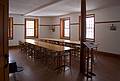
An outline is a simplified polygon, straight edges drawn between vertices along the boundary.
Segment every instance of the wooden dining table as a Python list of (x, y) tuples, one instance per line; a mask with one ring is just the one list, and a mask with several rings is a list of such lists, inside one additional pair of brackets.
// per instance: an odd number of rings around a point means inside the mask
[(79, 45), (81, 45), (80, 41), (76, 41), (63, 39), (59, 39), (49, 38), (39, 38), (41, 39), (37, 39), (41, 41), (50, 43), (59, 45), (64, 46), (66, 46), (74, 48), (74, 50), (72, 52), (72, 56), (79, 57), (80, 57), (80, 50), (81, 46)]
[[(68, 65), (66, 65), (66, 63), (63, 63), (62, 65), (58, 62), (59, 64), (58, 63), (56, 69), (62, 68), (61, 67), (64, 67), (64, 71), (66, 66), (68, 66), (71, 67), (71, 50), (75, 50), (72, 48), (71, 47), (67, 47), (67, 46), (60, 46), (61, 45), (51, 44), (52, 43), (43, 42), (37, 39), (26, 39), (21, 41), (21, 42), (27, 43), (33, 45), (33, 46), (37, 46), (37, 47), (43, 48), (49, 50), (49, 51), (45, 51), (46, 52), (52, 51), (52, 53), (50, 53), (52, 55), (53, 54), (54, 55), (54, 52), (56, 56), (59, 56), (61, 58), (62, 57), (62, 58), (66, 56), (69, 56), (69, 64)], [(66, 60), (65, 58), (63, 59)], [(59, 61), (59, 58), (58, 58)], [(68, 59), (67, 60), (68, 60)], [(65, 61), (64, 62), (65, 62)]]
[(68, 51), (72, 49), (74, 49), (70, 47), (57, 45), (53, 44), (40, 41), (36, 39), (37, 40), (33, 39), (25, 39), (23, 42), (29, 43), (37, 46), (45, 48), (51, 50), (58, 52), (64, 51)]
[(80, 41), (75, 41), (63, 39), (59, 39), (49, 38), (40, 38), (40, 40), (47, 40), (59, 42), (67, 43), (76, 45), (80, 45)]

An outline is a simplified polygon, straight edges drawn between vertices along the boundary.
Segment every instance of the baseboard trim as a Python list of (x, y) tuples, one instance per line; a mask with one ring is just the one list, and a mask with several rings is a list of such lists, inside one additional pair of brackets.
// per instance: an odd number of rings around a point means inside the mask
[(120, 59), (120, 54), (115, 54), (106, 52), (98, 51), (97, 50), (97, 54), (105, 56), (118, 58)]
[(9, 46), (9, 49), (18, 48), (19, 48), (19, 45), (15, 45), (17, 46)]

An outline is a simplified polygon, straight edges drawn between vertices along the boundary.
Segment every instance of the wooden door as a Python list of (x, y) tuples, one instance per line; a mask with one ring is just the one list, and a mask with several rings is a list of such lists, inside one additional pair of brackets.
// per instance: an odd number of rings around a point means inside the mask
[(8, 23), (7, 25), (8, 21), (8, 0), (0, 0), (0, 81), (9, 81), (9, 77), (8, 66), (8, 34), (7, 29)]

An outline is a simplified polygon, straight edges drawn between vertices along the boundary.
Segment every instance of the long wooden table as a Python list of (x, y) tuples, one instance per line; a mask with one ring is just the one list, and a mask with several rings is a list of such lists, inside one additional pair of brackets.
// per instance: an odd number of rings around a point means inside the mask
[(48, 38), (40, 38), (39, 40), (41, 41), (50, 43), (59, 45), (64, 46), (68, 46), (74, 48), (74, 51), (72, 51), (72, 56), (78, 57), (79, 60), (80, 54), (80, 49), (81, 45), (80, 47), (80, 41), (74, 41), (62, 39), (58, 39)]
[[(69, 62), (69, 66), (71, 66), (71, 50), (73, 50), (73, 48), (65, 46), (62, 46), (54, 44), (43, 42), (38, 40), (32, 39), (26, 39), (22, 41), (20, 42), (22, 42), (33, 45), (34, 46), (35, 46), (49, 50), (50, 51), (48, 51), (44, 51), (47, 52), (51, 51), (49, 52), (53, 52), (49, 54), (51, 54), (51, 55), (55, 53), (55, 55), (60, 57), (61, 58), (66, 57), (64, 56), (69, 56), (70, 57), (69, 60), (70, 64)], [(59, 63), (57, 67), (57, 69), (60, 67), (64, 67), (64, 71), (65, 69), (66, 64), (65, 63), (62, 65)], [(60, 61), (59, 58), (58, 60)], [(64, 58), (64, 60), (65, 60), (65, 59)]]
[(37, 46), (45, 48), (50, 50), (59, 52), (63, 51), (67, 51), (71, 49), (73, 48), (71, 48), (66, 46), (62, 46), (53, 44), (40, 41), (32, 39), (27, 39), (23, 41)]
[(80, 41), (75, 41), (62, 39), (58, 39), (48, 38), (40, 38), (40, 40), (47, 40), (59, 42), (67, 43), (71, 44), (80, 45)]

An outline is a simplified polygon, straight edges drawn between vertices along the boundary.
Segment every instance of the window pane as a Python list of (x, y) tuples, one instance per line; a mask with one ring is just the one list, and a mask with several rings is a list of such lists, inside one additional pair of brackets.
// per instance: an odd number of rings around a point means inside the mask
[(26, 31), (26, 36), (34, 36), (34, 27), (33, 29), (31, 28), (32, 29), (27, 28)]
[(34, 21), (26, 21), (26, 28), (34, 28)]
[(34, 19), (33, 21), (31, 20), (26, 20), (26, 36), (34, 36)]
[(86, 18), (86, 38), (94, 39), (94, 17), (88, 17), (90, 18)]
[(69, 20), (65, 20), (64, 23), (64, 37), (69, 37), (69, 27), (70, 23), (69, 25)]
[(64, 29), (64, 35), (65, 37), (69, 37), (69, 29)]
[(64, 25), (65, 23), (65, 28), (69, 28), (69, 20), (65, 20)]

